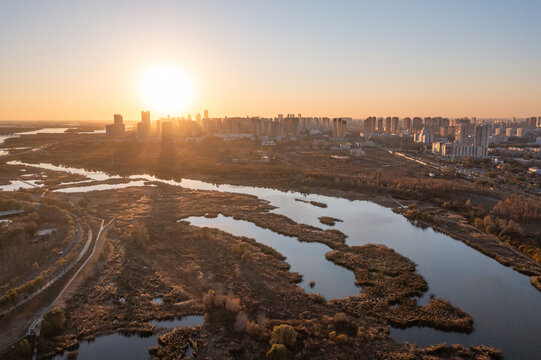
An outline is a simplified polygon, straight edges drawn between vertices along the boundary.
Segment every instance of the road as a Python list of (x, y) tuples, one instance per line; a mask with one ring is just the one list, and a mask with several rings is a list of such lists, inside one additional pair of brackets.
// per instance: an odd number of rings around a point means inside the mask
[(392, 195), (387, 194), (387, 197), (390, 199), (394, 202), (398, 204), (400, 208), (404, 209), (407, 207), (405, 206), (397, 200), (391, 196)]
[[(108, 228), (114, 220), (113, 218), (108, 224), (104, 226), (104, 221), (105, 220), (101, 219), (101, 223), (99, 231), (94, 242), (94, 245), (91, 253), (81, 265), (75, 273), (69, 280), (62, 289), (53, 301), (49, 305), (32, 324), (29, 328), (27, 334), (29, 336), (35, 335), (33, 336), (39, 337), (41, 328), (41, 323), (43, 319), (46, 314), (62, 296), (79, 274), (85, 267), (90, 260), (94, 255), (96, 251), (98, 244), (104, 230)], [(80, 256), (77, 261), (79, 261), (88, 249), (90, 243), (87, 243)], [(33, 360), (37, 359), (37, 347), (34, 343), (33, 357), (32, 358)]]
[[(84, 247), (74, 264), (78, 264), (77, 270), (64, 285), (58, 281), (54, 284), (50, 286), (48, 291), (44, 291), (42, 295), (32, 301), (28, 301), (26, 305), (0, 319), (0, 329), (10, 329), (8, 333), (4, 333), (0, 337), (0, 351), (22, 340), (31, 334), (39, 333), (41, 320), (48, 310), (53, 307), (58, 300), (65, 292), (93, 256), (105, 230), (109, 227), (113, 220), (111, 220), (106, 226), (101, 218), (102, 222), (98, 233), (95, 238), (90, 230), (89, 235), (90, 241), (86, 242)], [(88, 255), (88, 256), (83, 263), (80, 263), (83, 258)], [(92, 252), (88, 254), (91, 247), (92, 247)], [(72, 267), (71, 272), (75, 271)], [(94, 240), (94, 244), (92, 245), (92, 240)], [(31, 325), (32, 318), (34, 320)]]
[[(0, 313), (0, 317), (1, 317), (13, 311), (26, 303), (36, 296), (38, 295), (54, 284), (73, 268), (73, 267), (81, 258), (84, 254), (88, 248), (92, 240), (92, 233), (90, 229), (87, 241), (84, 248), (80, 253), (77, 258), (72, 264), (65, 268), (58, 274), (53, 278), (48, 281), (42, 286), (33, 293), (21, 299), (15, 304), (9, 308), (1, 312)], [(74, 234), (69, 248), (66, 249), (64, 257), (66, 257), (73, 248), (81, 239), (83, 232), (83, 227), (79, 218), (73, 214), (71, 214), (76, 224), (76, 230)]]

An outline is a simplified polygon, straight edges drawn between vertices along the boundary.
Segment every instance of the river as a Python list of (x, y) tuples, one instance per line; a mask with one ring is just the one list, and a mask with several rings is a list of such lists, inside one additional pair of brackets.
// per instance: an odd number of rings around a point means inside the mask
[[(419, 301), (426, 304), (429, 293), (446, 300), (468, 312), (474, 320), (474, 330), (470, 335), (439, 331), (427, 328), (392, 329), (391, 335), (398, 342), (406, 341), (424, 346), (445, 342), (466, 345), (488, 345), (500, 349), (507, 358), (518, 359), (538, 359), (541, 352), (541, 293), (530, 285), (528, 277), (506, 267), (459, 241), (430, 229), (422, 229), (413, 225), (402, 216), (389, 209), (367, 201), (351, 201), (346, 199), (313, 194), (307, 195), (264, 188), (228, 185), (217, 185), (194, 180), (184, 179), (180, 181), (165, 180), (144, 174), (130, 176), (131, 182), (122, 186), (141, 186), (140, 180), (154, 181), (192, 189), (228, 192), (254, 195), (277, 207), (273, 212), (284, 215), (298, 222), (323, 228), (335, 228), (347, 234), (347, 245), (361, 245), (369, 243), (384, 244), (417, 263), (417, 270), (427, 281), (430, 290)], [(187, 219), (197, 226), (213, 226), (235, 234), (251, 236), (264, 243), (279, 234), (265, 234), (263, 230), (248, 222), (233, 221), (223, 216), (214, 220), (203, 218)], [(45, 169), (78, 173), (93, 179), (111, 178), (105, 173), (65, 167), (59, 167), (49, 164), (27, 164), (12, 162), (13, 164), (35, 166)], [(305, 272), (306, 281), (314, 279), (319, 292), (328, 293), (325, 287), (327, 282), (322, 275), (312, 274), (309, 270), (295, 267), (303, 261), (293, 260), (293, 254), (287, 255), (293, 271)], [(330, 216), (343, 220), (334, 227), (325, 226), (318, 221), (319, 216)], [(352, 282), (351, 273), (347, 272), (334, 274), (336, 282)], [(295, 199), (326, 203), (328, 208), (321, 208)], [(323, 244), (303, 243), (303, 249), (318, 248)], [(76, 184), (77, 191), (98, 190), (94, 185), (90, 190)], [(318, 251), (323, 255), (326, 249), (315, 250), (311, 256), (317, 256)], [(304, 281), (300, 286), (311, 292)], [(293, 237), (290, 243), (298, 243)]]

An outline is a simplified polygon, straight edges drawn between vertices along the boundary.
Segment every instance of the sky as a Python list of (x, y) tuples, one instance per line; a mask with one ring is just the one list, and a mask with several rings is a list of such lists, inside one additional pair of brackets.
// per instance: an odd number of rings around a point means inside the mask
[(152, 108), (152, 119), (165, 115), (142, 95), (142, 78), (149, 68), (166, 65), (181, 69), (191, 84), (190, 101), (179, 100), (184, 106), (171, 115), (195, 114), (208, 108), (210, 117), (233, 116), (275, 116), (279, 113), (300, 113), (304, 116), (446, 116), (451, 117), (474, 116), (479, 118), (541, 116), (541, 1), (459, 0), (380, 0), (376, 1), (316, 0), (138, 1), (8, 0), (0, 2), (0, 120), (107, 120), (119, 112), (128, 120), (139, 120), (141, 110)]

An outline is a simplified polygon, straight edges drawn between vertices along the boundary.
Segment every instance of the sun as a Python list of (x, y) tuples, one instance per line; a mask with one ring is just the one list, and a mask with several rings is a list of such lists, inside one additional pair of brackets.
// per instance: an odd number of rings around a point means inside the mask
[(176, 116), (180, 115), (191, 103), (194, 97), (194, 88), (193, 83), (189, 75), (179, 67), (169, 64), (160, 64), (148, 68), (143, 74), (141, 79), (140, 88), (141, 96), (144, 107), (161, 116), (171, 115)]

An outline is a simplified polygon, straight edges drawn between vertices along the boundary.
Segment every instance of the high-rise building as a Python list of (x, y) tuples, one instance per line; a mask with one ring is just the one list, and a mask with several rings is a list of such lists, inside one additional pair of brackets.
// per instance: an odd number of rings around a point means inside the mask
[(122, 115), (118, 114), (114, 114), (113, 117), (114, 115), (114, 125), (115, 125), (119, 126), (123, 124), (123, 119)]
[(423, 128), (423, 119), (419, 117), (414, 117), (413, 120), (412, 124), (412, 128), (415, 130), (418, 130)]
[(341, 138), (345, 138), (346, 137), (347, 121), (348, 120), (342, 119), (342, 123), (340, 131), (340, 136)]
[(332, 133), (333, 137), (338, 137), (338, 118), (333, 118), (332, 121)]
[(106, 135), (110, 137), (123, 137), (125, 134), (125, 126), (123, 123), (123, 119), (122, 115), (118, 114), (114, 114), (114, 123), (112, 124), (106, 125)]
[(172, 132), (172, 125), (171, 121), (163, 121), (161, 125), (161, 134), (162, 142), (165, 143), (171, 143), (173, 139)]
[(146, 123), (150, 125), (150, 111), (141, 111), (141, 122)]
[(404, 129), (409, 130), (413, 129), (412, 128), (412, 119), (408, 117), (407, 117), (403, 119), (403, 125)]
[(393, 117), (391, 121), (391, 133), (396, 134), (397, 134), (399, 125), (399, 118), (397, 117)]
[(333, 137), (339, 138), (343, 138), (346, 136), (346, 132), (347, 120), (343, 118), (333, 118)]
[(251, 121), (252, 135), (255, 137), (262, 135), (262, 128), (261, 123), (262, 123), (260, 118), (251, 117)]
[(527, 127), (531, 129), (536, 127), (537, 122), (537, 118), (535, 117), (530, 117), (526, 119)]
[(488, 146), (489, 142), (489, 129), (488, 125), (477, 125), (475, 129), (475, 133), (474, 144), (480, 146)]
[(418, 143), (421, 143), (430, 144), (434, 142), (434, 135), (428, 132), (426, 128), (422, 128), (421, 132), (414, 134), (414, 141)]
[(377, 132), (379, 133), (383, 133), (384, 131), (384, 125), (383, 120), (385, 119), (381, 118), (378, 118), (377, 121)]
[(456, 130), (455, 141), (458, 143), (462, 144), (466, 144), (467, 140), (467, 128), (466, 124), (462, 123), (461, 123), (456, 126)]
[(364, 122), (364, 134), (366, 135), (375, 133), (376, 123), (376, 118), (372, 116), (373, 117), (368, 117)]
[(150, 111), (142, 111), (141, 114), (141, 122), (137, 124), (137, 137), (138, 141), (145, 142), (151, 141), (150, 140)]
[(160, 118), (158, 121), (157, 119), (155, 123), (156, 129), (156, 137), (161, 138), (162, 134), (162, 121)]
[(206, 119), (208, 119), (208, 110), (204, 110), (204, 114), (203, 118)]
[(386, 117), (385, 122), (385, 132), (387, 133), (391, 133), (391, 129), (392, 125), (391, 126), (392, 120), (392, 118), (390, 117)]

